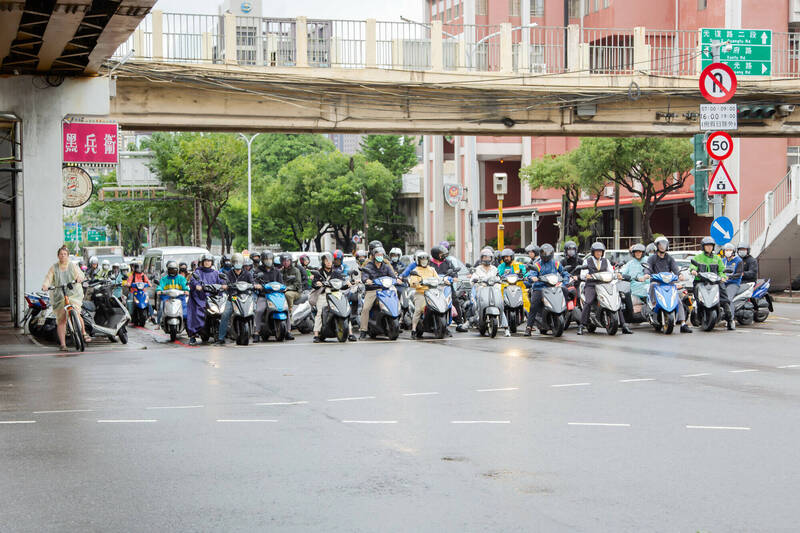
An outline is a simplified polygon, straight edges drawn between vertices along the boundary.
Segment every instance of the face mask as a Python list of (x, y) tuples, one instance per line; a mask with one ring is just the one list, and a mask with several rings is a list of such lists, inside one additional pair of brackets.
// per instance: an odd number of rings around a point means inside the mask
[(486, 258), (482, 258), (481, 260), (482, 264), (486, 265), (490, 265), (491, 263), (491, 259)]
[(383, 262), (384, 259), (383, 256), (376, 256), (375, 259), (375, 261), (379, 263)]
[(729, 250), (725, 251), (725, 257), (731, 258), (733, 256), (733, 252), (733, 251)]
[(566, 253), (568, 257), (572, 257), (575, 256), (576, 251), (573, 249), (568, 249), (566, 252)]
[(422, 259), (419, 261), (419, 265), (423, 267), (427, 267), (428, 263), (428, 259)]
[(747, 256), (747, 251), (745, 250), (739, 250), (738, 253), (739, 257), (744, 258)]

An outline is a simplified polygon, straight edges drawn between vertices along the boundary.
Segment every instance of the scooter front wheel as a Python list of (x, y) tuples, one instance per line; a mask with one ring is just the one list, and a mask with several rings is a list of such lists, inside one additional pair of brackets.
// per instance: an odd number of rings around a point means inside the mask
[(128, 334), (127, 329), (124, 325), (118, 332), (117, 336), (122, 344), (127, 344), (128, 342)]
[(675, 322), (675, 317), (674, 313), (668, 313), (662, 310), (661, 312), (662, 322), (662, 329), (663, 333), (669, 335), (673, 333)]
[(490, 319), (489, 329), (489, 333), (491, 338), (495, 338), (497, 333), (499, 324), (498, 325), (499, 318), (496, 316), (492, 316)]
[(718, 315), (716, 309), (707, 309), (702, 312), (702, 329), (707, 332), (713, 330), (717, 322)]
[(605, 328), (608, 335), (612, 336), (616, 334), (619, 325), (618, 318), (616, 314), (609, 310), (605, 310)]
[(175, 342), (177, 338), (178, 332), (178, 326), (174, 324), (173, 324), (169, 326), (169, 330), (170, 340), (171, 342)]
[(279, 342), (283, 342), (286, 338), (288, 332), (287, 331), (286, 322), (282, 320), (276, 319), (274, 325), (275, 339)]
[(337, 340), (341, 343), (347, 342), (348, 335), (346, 321), (346, 319), (337, 316), (336, 323), (336, 332)]
[(508, 325), (509, 329), (512, 334), (517, 332), (517, 313), (514, 311), (507, 312), (507, 317)]
[(563, 315), (551, 315), (552, 319), (553, 327), (552, 331), (554, 337), (561, 337), (564, 331), (566, 324), (567, 318)]

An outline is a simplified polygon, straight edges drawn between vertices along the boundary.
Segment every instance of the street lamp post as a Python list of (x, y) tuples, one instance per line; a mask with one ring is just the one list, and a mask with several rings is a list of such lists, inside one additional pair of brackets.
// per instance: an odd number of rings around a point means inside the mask
[(241, 133), (239, 135), (244, 139), (247, 144), (248, 156), (248, 184), (247, 207), (247, 243), (248, 251), (252, 251), (253, 244), (252, 241), (252, 187), (251, 164), (251, 148), (253, 140), (260, 134), (258, 133), (254, 134), (249, 137)]

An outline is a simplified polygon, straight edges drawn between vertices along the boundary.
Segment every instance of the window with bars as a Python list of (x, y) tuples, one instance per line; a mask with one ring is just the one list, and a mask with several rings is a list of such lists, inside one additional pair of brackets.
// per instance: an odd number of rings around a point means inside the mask
[(514, 17), (519, 17), (521, 10), (521, 0), (509, 0), (509, 16)]
[(603, 8), (609, 8), (611, 3), (611, 0), (603, 0)]
[(800, 146), (787, 146), (787, 162), (788, 168), (796, 164), (800, 164)]
[(583, 0), (569, 0), (568, 6), (569, 16), (571, 18), (576, 18), (580, 17), (580, 2)]
[(707, 0), (698, 0), (698, 10), (703, 10), (707, 8)]
[(483, 16), (487, 15), (488, 11), (488, 0), (476, 0), (476, 5), (475, 7), (476, 15)]
[(544, 0), (530, 0), (530, 17), (544, 17)]

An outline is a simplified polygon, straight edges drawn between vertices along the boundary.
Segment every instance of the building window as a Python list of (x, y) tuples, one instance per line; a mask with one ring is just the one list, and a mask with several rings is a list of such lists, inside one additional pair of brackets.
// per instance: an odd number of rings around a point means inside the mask
[(530, 17), (544, 17), (544, 0), (530, 0)]
[(569, 18), (580, 18), (580, 4), (581, 0), (569, 0), (568, 6), (569, 14)]
[(600, 0), (594, 0), (593, 4), (594, 4), (593, 8), (594, 7), (593, 11), (595, 12), (599, 11), (600, 7)]
[(603, 8), (609, 8), (610, 6), (611, 0), (603, 0)]
[(476, 5), (475, 7), (476, 15), (481, 16), (487, 15), (488, 9), (488, 0), (476, 0)]
[(520, 8), (521, 0), (509, 0), (509, 16), (514, 17), (519, 17), (521, 9)]
[(706, 9), (707, 5), (707, 0), (698, 0), (698, 10), (702, 10)]
[(787, 146), (787, 165), (790, 169), (792, 165), (800, 164), (800, 146)]

